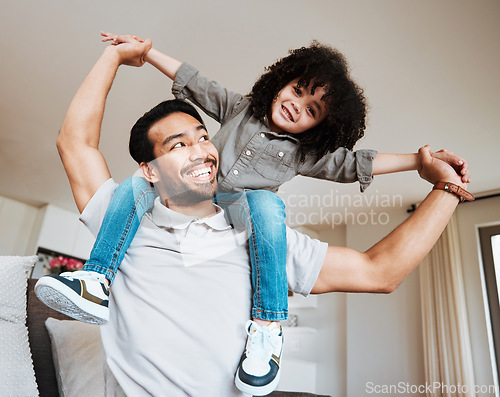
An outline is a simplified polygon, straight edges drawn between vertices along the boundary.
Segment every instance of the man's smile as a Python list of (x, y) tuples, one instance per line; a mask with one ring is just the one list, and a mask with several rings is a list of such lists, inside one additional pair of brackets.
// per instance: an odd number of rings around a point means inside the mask
[(211, 167), (208, 167), (204, 168), (192, 171), (187, 174), (187, 176), (192, 178), (203, 179), (204, 177), (208, 177), (211, 175), (212, 171)]
[(201, 164), (191, 167), (187, 167), (189, 169), (183, 170), (182, 174), (196, 181), (203, 182), (210, 181), (213, 179), (213, 175), (215, 171), (215, 165), (213, 160), (209, 160)]

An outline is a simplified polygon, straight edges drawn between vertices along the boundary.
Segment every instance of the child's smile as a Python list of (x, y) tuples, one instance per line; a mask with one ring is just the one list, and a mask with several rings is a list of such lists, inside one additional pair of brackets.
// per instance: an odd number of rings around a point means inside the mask
[(317, 87), (313, 95), (309, 88), (312, 84), (307, 87), (298, 87), (298, 78), (286, 85), (278, 94), (271, 107), (270, 127), (273, 132), (285, 132), (297, 134), (304, 132), (318, 125), (325, 119), (327, 114), (325, 102), (322, 99), (325, 94), (325, 87)]
[(292, 115), (290, 111), (288, 111), (288, 110), (283, 104), (282, 106), (282, 110), (285, 115), (289, 120), (293, 122), (294, 120)]

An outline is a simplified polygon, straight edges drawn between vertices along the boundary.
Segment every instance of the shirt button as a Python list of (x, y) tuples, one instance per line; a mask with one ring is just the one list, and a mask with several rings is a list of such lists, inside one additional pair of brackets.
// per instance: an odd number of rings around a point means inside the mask
[(236, 168), (234, 171), (233, 169), (233, 174), (236, 175), (238, 175), (239, 172)]
[(249, 156), (253, 153), (249, 150), (248, 150), (244, 153), (248, 156)]
[(262, 133), (259, 135), (263, 138), (266, 136), (264, 135), (266, 134)]
[(280, 151), (278, 154), (279, 157), (283, 157), (284, 155), (284, 153)]

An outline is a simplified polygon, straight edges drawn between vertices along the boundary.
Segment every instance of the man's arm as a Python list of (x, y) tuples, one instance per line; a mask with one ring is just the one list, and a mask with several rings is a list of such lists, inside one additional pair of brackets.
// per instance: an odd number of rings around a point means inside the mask
[(59, 153), (67, 174), (78, 210), (82, 212), (90, 199), (101, 185), (111, 176), (105, 160), (103, 156), (98, 149), (102, 121), (104, 113), (105, 102), (118, 68), (122, 64), (141, 66), (144, 62), (144, 56), (151, 46), (151, 40), (142, 43), (132, 44), (120, 47), (116, 46), (107, 47), (76, 93), (69, 107), (56, 142)]
[[(433, 246), (446, 226), (459, 201), (455, 195), (441, 190), (433, 190), (426, 198), (409, 219), (408, 219), (382, 240), (363, 253), (344, 247), (329, 247), (319, 276), (311, 292), (315, 293), (336, 292), (375, 292), (386, 293), (394, 291), (399, 284), (416, 268)], [(465, 188), (456, 172), (447, 164), (440, 160), (432, 158), (428, 146), (419, 150), (423, 169), (419, 171), (422, 177), (432, 183), (440, 181), (450, 181)]]

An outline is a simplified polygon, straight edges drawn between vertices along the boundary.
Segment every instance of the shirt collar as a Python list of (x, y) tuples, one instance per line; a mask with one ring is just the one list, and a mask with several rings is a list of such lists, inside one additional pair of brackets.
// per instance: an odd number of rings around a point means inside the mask
[(157, 197), (154, 202), (152, 213), (152, 220), (157, 226), (178, 229), (185, 229), (192, 223), (204, 223), (209, 227), (215, 230), (224, 230), (231, 229), (231, 225), (227, 221), (224, 214), (224, 210), (220, 207), (214, 204), (217, 211), (215, 215), (201, 219), (199, 217), (186, 215), (172, 210), (162, 204), (159, 197)]
[(300, 143), (298, 139), (290, 135), (286, 134), (281, 134), (274, 132), (270, 130), (269, 121), (267, 116), (264, 116), (262, 120), (262, 124), (266, 127), (266, 131), (263, 131), (264, 133), (269, 134), (282, 139), (288, 139), (298, 144)]

